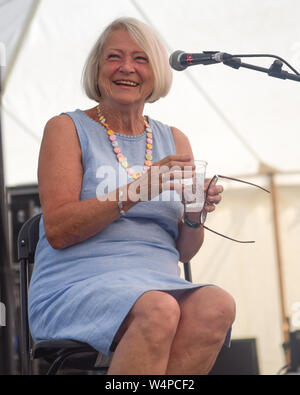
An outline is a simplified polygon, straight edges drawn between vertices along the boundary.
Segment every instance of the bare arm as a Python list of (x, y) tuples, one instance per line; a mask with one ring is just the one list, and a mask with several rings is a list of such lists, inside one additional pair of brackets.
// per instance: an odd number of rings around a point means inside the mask
[[(84, 240), (96, 234), (119, 217), (120, 213), (116, 201), (100, 201), (96, 198), (80, 201), (80, 195), (83, 171), (80, 145), (74, 124), (67, 115), (61, 115), (50, 120), (46, 125), (40, 151), (38, 173), (39, 191), (43, 213), (46, 237), (53, 248), (62, 249)], [(129, 201), (124, 202), (125, 212), (137, 203)]]

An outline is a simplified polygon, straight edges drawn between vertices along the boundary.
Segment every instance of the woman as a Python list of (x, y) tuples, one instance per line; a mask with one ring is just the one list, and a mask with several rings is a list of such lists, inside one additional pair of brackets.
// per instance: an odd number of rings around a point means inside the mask
[[(43, 212), (40, 228), (40, 238), (36, 254), (36, 262), (30, 286), (29, 309), (31, 331), (35, 339), (72, 339), (89, 343), (103, 354), (112, 356), (108, 374), (204, 374), (210, 371), (234, 319), (235, 309), (233, 298), (219, 287), (189, 283), (180, 277), (178, 261), (187, 262), (197, 253), (203, 242), (203, 228), (193, 229), (182, 223), (182, 203), (174, 198), (164, 202), (160, 193), (163, 189), (162, 177), (158, 177), (158, 189), (154, 187), (153, 177), (148, 176), (152, 169), (193, 166), (193, 154), (187, 137), (179, 130), (143, 116), (144, 103), (155, 101), (168, 93), (171, 83), (171, 73), (166, 53), (152, 29), (133, 18), (122, 18), (113, 22), (102, 34), (91, 52), (85, 68), (84, 85), (88, 96), (100, 104), (86, 111), (78, 110), (52, 118), (46, 125), (40, 153), (38, 174), (40, 196)], [(205, 210), (211, 212), (220, 201), (222, 186), (213, 186)], [(151, 196), (152, 201), (135, 197), (146, 187), (147, 197)], [(174, 189), (175, 183), (169, 182), (169, 189)], [(109, 181), (106, 189), (102, 187), (104, 181)], [(112, 353), (112, 344), (117, 345)], [(114, 175), (107, 169), (115, 170)]]

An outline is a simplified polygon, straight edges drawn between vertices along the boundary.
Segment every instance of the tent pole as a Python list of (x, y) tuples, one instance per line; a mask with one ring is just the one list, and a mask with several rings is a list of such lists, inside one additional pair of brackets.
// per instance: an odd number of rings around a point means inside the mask
[[(274, 173), (269, 174), (271, 195), (272, 206), (273, 218), (273, 224), (274, 234), (276, 253), (276, 259), (278, 276), (280, 297), (281, 313), (282, 327), (284, 342), (285, 345), (289, 344), (289, 320), (286, 312), (285, 297), (283, 275), (283, 270), (281, 249), (280, 242), (279, 222), (278, 215), (278, 195), (277, 190), (274, 179)], [(284, 348), (285, 354), (285, 359), (287, 364), (290, 365), (291, 360), (290, 349), (287, 347)]]

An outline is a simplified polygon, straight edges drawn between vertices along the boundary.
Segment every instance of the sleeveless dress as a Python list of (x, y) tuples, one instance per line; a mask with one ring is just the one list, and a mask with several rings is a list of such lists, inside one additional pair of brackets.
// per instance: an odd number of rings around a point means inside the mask
[[(40, 236), (36, 251), (34, 268), (30, 284), (28, 309), (31, 334), (35, 340), (50, 339), (71, 339), (88, 343), (104, 355), (111, 355), (113, 339), (122, 322), (139, 297), (149, 290), (158, 290), (168, 292), (176, 298), (187, 290), (195, 289), (208, 284), (193, 284), (181, 278), (178, 264), (179, 256), (175, 243), (178, 236), (178, 223), (184, 209), (178, 195), (173, 191), (166, 191), (151, 201), (137, 203), (121, 217), (95, 235), (86, 240), (61, 250), (54, 250), (46, 240), (42, 216), (40, 224)], [(117, 188), (132, 181), (123, 168), (119, 165), (104, 127), (89, 117), (81, 109), (66, 114), (74, 121), (82, 152), (83, 177), (80, 201), (101, 196)], [(138, 171), (143, 168), (146, 143), (146, 132), (135, 137), (116, 134), (118, 142), (131, 167)], [(170, 127), (148, 118), (153, 134), (153, 163), (171, 154), (175, 154), (175, 145)]]

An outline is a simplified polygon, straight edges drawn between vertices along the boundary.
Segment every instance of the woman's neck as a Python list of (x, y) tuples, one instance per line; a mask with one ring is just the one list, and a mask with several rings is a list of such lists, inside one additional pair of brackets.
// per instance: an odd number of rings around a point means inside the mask
[(111, 129), (118, 133), (128, 135), (134, 136), (138, 135), (142, 133), (144, 129), (143, 112), (143, 106), (138, 107), (138, 106), (135, 107), (127, 105), (112, 106), (108, 103), (104, 103), (100, 102), (99, 106), (100, 106), (101, 113), (105, 118), (107, 123)]

